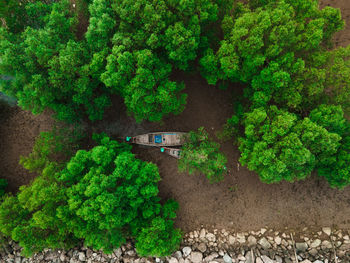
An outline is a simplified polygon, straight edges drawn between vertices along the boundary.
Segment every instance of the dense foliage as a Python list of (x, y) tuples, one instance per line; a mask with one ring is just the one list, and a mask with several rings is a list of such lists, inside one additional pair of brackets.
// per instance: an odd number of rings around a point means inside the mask
[(5, 192), (5, 190), (8, 184), (6, 179), (2, 178), (0, 178), (0, 199), (4, 196)]
[(243, 130), (238, 141), (241, 152), (240, 162), (259, 174), (262, 181), (269, 183), (285, 180), (292, 181), (309, 176), (316, 169), (319, 175), (324, 176), (332, 186), (341, 188), (350, 183), (348, 164), (350, 158), (348, 121), (344, 117), (343, 111), (349, 112), (349, 102), (350, 46), (329, 51), (332, 36), (345, 26), (339, 10), (329, 7), (319, 10), (318, 1), (296, 0), (255, 0), (247, 5), (236, 3), (222, 21), (223, 39), (218, 48), (209, 48), (200, 60), (202, 74), (211, 85), (221, 81), (243, 82), (247, 84), (244, 93), (247, 102), (244, 106), (244, 114), (240, 111), (228, 121), (225, 127), (225, 134), (237, 135)]
[(181, 240), (181, 234), (178, 229), (174, 229), (172, 220), (176, 215), (177, 204), (171, 200), (162, 205), (158, 196), (158, 188), (157, 184), (160, 179), (157, 167), (151, 163), (147, 163), (137, 159), (130, 152), (130, 146), (113, 141), (105, 136), (94, 136), (99, 145), (88, 151), (80, 150), (62, 167), (54, 162), (46, 164), (40, 175), (30, 185), (21, 187), (19, 193), (15, 196), (8, 196), (0, 206), (0, 230), (5, 236), (10, 236), (24, 248), (24, 254), (28, 255), (46, 248), (64, 248), (71, 247), (77, 244), (78, 240), (82, 239), (86, 245), (96, 249), (102, 249), (106, 252), (110, 252), (125, 242), (127, 238), (134, 238), (136, 242), (136, 249), (142, 255), (162, 256), (167, 255), (177, 248)]
[[(186, 95), (180, 92), (184, 89), (184, 84), (169, 80), (173, 69), (187, 70), (195, 59), (199, 49), (208, 45), (208, 37), (204, 36), (201, 28), (207, 27), (218, 18), (218, 5), (210, 0), (196, 0), (191, 2), (175, 0), (171, 1), (131, 1), (120, 0), (116, 1), (92, 0), (89, 6), (81, 0), (77, 1), (77, 6), (73, 6), (68, 0), (54, 1), (16, 1), (8, 0), (0, 5), (0, 17), (3, 17), (4, 24), (0, 31), (0, 74), (10, 77), (1, 82), (1, 90), (17, 98), (20, 106), (37, 114), (48, 108), (53, 109), (59, 119), (72, 121), (86, 115), (92, 120), (102, 119), (105, 108), (111, 105), (110, 95), (118, 94), (123, 97), (128, 110), (139, 121), (143, 120), (160, 121), (164, 115), (171, 113), (177, 114), (183, 110), (186, 102)], [(89, 16), (88, 28), (84, 28), (82, 15)]]
[(188, 136), (187, 141), (183, 146), (181, 152), (181, 157), (178, 162), (179, 170), (182, 171), (186, 171), (190, 174), (196, 173), (200, 173), (206, 175), (210, 182), (217, 182), (223, 179), (226, 168), (227, 159), (220, 151), (220, 144), (210, 139), (208, 134), (202, 127), (195, 131), (191, 131)]

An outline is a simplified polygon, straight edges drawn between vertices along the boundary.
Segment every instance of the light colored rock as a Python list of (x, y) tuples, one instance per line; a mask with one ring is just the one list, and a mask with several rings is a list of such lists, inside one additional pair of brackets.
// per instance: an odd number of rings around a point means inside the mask
[(256, 259), (256, 263), (264, 263), (260, 257), (257, 257)]
[(258, 243), (266, 250), (270, 248), (271, 248), (271, 244), (269, 243), (265, 237), (264, 237), (260, 239)]
[(281, 237), (277, 236), (274, 238), (274, 243), (275, 241), (276, 245), (280, 245), (282, 240)]
[(279, 263), (283, 263), (283, 260), (280, 256), (276, 255), (275, 258), (276, 262)]
[(244, 263), (254, 263), (255, 261), (255, 257), (253, 252), (252, 250), (248, 252), (247, 252), (245, 256), (246, 258), (246, 262)]
[(312, 249), (308, 251), (309, 254), (313, 256), (316, 256), (318, 254), (318, 250), (316, 248), (312, 248)]
[(173, 258), (174, 256), (177, 260), (178, 259), (182, 258), (182, 254), (181, 251), (177, 251), (173, 254)]
[(313, 241), (310, 245), (311, 248), (317, 248), (319, 245), (320, 247), (321, 241), (320, 239), (317, 239)]
[(303, 242), (301, 243), (296, 243), (296, 246), (295, 244), (297, 251), (300, 251), (305, 252), (308, 248), (308, 247), (307, 243)]
[(182, 250), (184, 257), (185, 257), (189, 256), (192, 250), (190, 247), (187, 246), (182, 249)]
[(211, 233), (207, 233), (206, 235), (206, 239), (209, 241), (214, 242), (216, 241), (216, 239), (215, 235)]
[(313, 263), (309, 260), (307, 259), (300, 262), (301, 263)]
[(227, 263), (232, 263), (232, 258), (227, 254), (226, 253), (223, 257), (224, 262)]
[(192, 252), (190, 256), (190, 260), (194, 263), (202, 263), (203, 256), (202, 253), (198, 252)]
[(331, 228), (329, 227), (323, 227), (322, 230), (326, 235), (330, 236), (331, 232)]
[(228, 241), (230, 245), (234, 245), (235, 241), (236, 243), (236, 238), (231, 235), (229, 235), (228, 240)]
[(205, 243), (200, 243), (197, 248), (198, 248), (199, 251), (203, 253), (207, 250), (207, 247)]
[(328, 249), (331, 249), (332, 247), (332, 245), (330, 241), (325, 240), (323, 241), (322, 242), (322, 246)]
[(255, 237), (251, 235), (248, 237), (248, 245), (251, 246), (255, 246), (257, 243), (257, 241)]
[(199, 236), (199, 238), (204, 239), (206, 235), (206, 232), (204, 228), (202, 229), (201, 230)]
[(169, 263), (178, 263), (178, 259), (173, 257), (172, 256), (169, 260)]
[(59, 258), (61, 258), (59, 259), (63, 262), (66, 260), (66, 256), (62, 253)]
[(79, 261), (84, 262), (86, 259), (85, 253), (81, 252), (78, 254)]
[(242, 233), (238, 233), (237, 236), (237, 241), (242, 244), (246, 242), (246, 239), (244, 234)]
[(262, 255), (261, 258), (264, 263), (274, 263), (274, 261), (267, 256), (266, 255)]
[(267, 230), (268, 229), (262, 228), (261, 227), (260, 233), (263, 235)]
[(312, 263), (325, 263), (321, 261), (321, 260), (317, 260)]

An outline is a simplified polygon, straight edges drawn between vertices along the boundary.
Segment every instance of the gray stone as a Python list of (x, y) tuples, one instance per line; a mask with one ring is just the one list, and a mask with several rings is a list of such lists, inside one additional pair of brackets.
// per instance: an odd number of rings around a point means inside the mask
[(173, 255), (174, 257), (178, 259), (182, 258), (182, 254), (181, 251), (176, 251)]
[(301, 261), (300, 263), (313, 263), (311, 261), (306, 259), (306, 260)]
[(205, 261), (207, 261), (208, 262), (213, 260), (217, 258), (218, 256), (219, 258), (219, 254), (215, 252), (213, 254), (212, 252), (209, 256), (205, 257)]
[(330, 236), (331, 232), (331, 228), (329, 227), (323, 227), (322, 230), (326, 235)]
[(169, 260), (169, 263), (178, 263), (178, 259), (177, 259), (173, 257), (172, 256)]
[(247, 252), (245, 256), (246, 258), (246, 262), (244, 263), (254, 263), (255, 261), (255, 257), (253, 252), (252, 250), (248, 252)]
[(197, 248), (198, 248), (199, 251), (203, 253), (207, 250), (207, 247), (205, 243), (200, 243)]
[(277, 236), (274, 238), (275, 243), (278, 245), (280, 245), (282, 241), (281, 237)]
[(317, 260), (312, 263), (324, 263), (320, 260)]
[(204, 228), (202, 229), (201, 230), (199, 236), (201, 239), (204, 239), (206, 235), (206, 232)]
[(22, 260), (21, 257), (16, 257), (15, 259), (15, 263), (21, 263)]
[(307, 243), (303, 242), (301, 243), (296, 243), (296, 247), (297, 251), (305, 252), (308, 248), (308, 247)]
[(231, 235), (229, 235), (228, 240), (228, 241), (230, 245), (234, 245), (235, 241), (236, 243), (236, 238)]
[(66, 256), (62, 253), (61, 253), (59, 259), (60, 257), (60, 259), (63, 263), (66, 259)]
[(331, 249), (332, 247), (332, 245), (330, 241), (325, 240), (323, 241), (322, 242), (322, 246), (323, 246), (328, 249)]
[(261, 258), (262, 259), (264, 263), (274, 263), (274, 261), (267, 256), (266, 255), (262, 255)]
[(232, 263), (232, 258), (227, 254), (226, 253), (223, 257), (224, 262), (227, 263)]
[(182, 250), (184, 257), (185, 257), (189, 256), (192, 250), (191, 248), (187, 246), (188, 247), (184, 247)]
[(257, 242), (256, 238), (254, 236), (250, 235), (248, 238), (248, 245), (251, 246), (256, 246)]
[(206, 239), (209, 241), (214, 242), (216, 241), (216, 239), (215, 235), (211, 233), (207, 233), (206, 235)]
[(203, 257), (202, 253), (198, 252), (192, 252), (190, 256), (190, 260), (194, 263), (201, 263), (203, 258)]
[(244, 234), (242, 233), (238, 233), (237, 236), (237, 241), (242, 244), (246, 242), (246, 239)]
[(319, 246), (320, 246), (321, 242), (321, 240), (319, 239), (317, 239), (313, 241), (310, 245), (311, 248), (315, 248)]
[(263, 263), (262, 259), (259, 257), (256, 258), (256, 263)]
[(267, 250), (267, 249), (271, 248), (271, 244), (269, 243), (265, 237), (264, 237), (259, 240), (259, 244), (263, 247), (263, 249)]
[[(116, 249), (113, 250), (115, 251), (113, 251), (116, 257), (118, 258), (122, 256), (122, 249), (120, 248)], [(95, 255), (93, 255), (97, 253), (95, 253), (91, 254), (95, 257)]]
[(275, 258), (276, 262), (279, 263), (283, 263), (283, 260), (280, 256), (276, 255)]

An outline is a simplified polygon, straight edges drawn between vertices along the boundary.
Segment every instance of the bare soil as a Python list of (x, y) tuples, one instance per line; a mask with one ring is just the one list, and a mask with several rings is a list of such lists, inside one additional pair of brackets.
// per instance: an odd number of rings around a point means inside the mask
[[(202, 175), (190, 175), (178, 172), (176, 160), (159, 152), (158, 149), (135, 146), (133, 150), (138, 157), (144, 160), (151, 161), (158, 165), (162, 180), (159, 185), (161, 197), (176, 199), (180, 205), (176, 224), (184, 230), (190, 230), (202, 226), (240, 230), (240, 231), (257, 229), (266, 226), (277, 229), (290, 228), (297, 230), (306, 227), (313, 228), (327, 225), (342, 228), (350, 228), (350, 186), (341, 191), (335, 189), (331, 189), (325, 180), (314, 175), (307, 180), (293, 183), (283, 183), (268, 185), (261, 182), (256, 174), (238, 165), (239, 151), (232, 141), (222, 143), (222, 150), (228, 158), (228, 173), (224, 181), (217, 184), (209, 184), (208, 180)], [(99, 131), (104, 131), (116, 139), (120, 136), (131, 135), (153, 131), (185, 131), (194, 130), (202, 126), (214, 137), (216, 133), (233, 113), (233, 107), (232, 102), (235, 96), (241, 96), (242, 87), (235, 85), (230, 86), (227, 90), (221, 90), (208, 86), (203, 79), (195, 75), (181, 75), (176, 77), (185, 81), (188, 99), (185, 111), (177, 116), (171, 116), (165, 119), (162, 124), (147, 123), (137, 124), (132, 117), (120, 113), (126, 111), (121, 99), (115, 98), (113, 102), (113, 107), (108, 110), (105, 119), (89, 127), (90, 132)], [(53, 122), (48, 112), (35, 117), (30, 113), (17, 108), (13, 108), (1, 115), (2, 123), (0, 127), (0, 176), (9, 180), (9, 190), (14, 191), (21, 185), (26, 184), (32, 180), (34, 176), (25, 171), (18, 163), (20, 155), (25, 155), (30, 153), (36, 137), (40, 131), (47, 130), (52, 126)], [(350, 0), (320, 0), (320, 7), (328, 5), (341, 8), (344, 20), (350, 24)], [(337, 46), (345, 46), (350, 44), (350, 26), (347, 26), (345, 30), (337, 34), (334, 39)]]

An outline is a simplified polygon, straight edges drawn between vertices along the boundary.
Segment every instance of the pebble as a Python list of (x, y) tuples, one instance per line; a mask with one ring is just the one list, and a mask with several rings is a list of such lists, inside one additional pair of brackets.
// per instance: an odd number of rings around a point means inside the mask
[(216, 241), (216, 239), (215, 235), (211, 233), (207, 233), (206, 235), (206, 239), (209, 241), (214, 242)]
[(198, 252), (192, 252), (190, 256), (190, 260), (194, 263), (201, 263), (203, 258), (203, 257), (202, 253)]
[(307, 243), (303, 242), (301, 243), (296, 243), (296, 250), (303, 252), (305, 252), (308, 248), (308, 247)]
[(172, 256), (169, 260), (169, 263), (178, 263), (178, 259), (173, 257)]
[(251, 235), (248, 237), (248, 245), (251, 246), (255, 246), (257, 243), (257, 241), (255, 237)]
[(329, 227), (323, 227), (322, 230), (326, 235), (330, 236), (331, 232), (331, 228)]
[(226, 253), (223, 257), (224, 262), (227, 263), (232, 263), (232, 258), (227, 254)]
[(281, 237), (277, 236), (274, 238), (274, 242), (278, 245), (280, 245), (282, 240)]
[(86, 259), (85, 253), (81, 252), (78, 254), (79, 261), (85, 261)]
[(231, 235), (229, 235), (228, 240), (228, 241), (230, 245), (234, 245), (235, 241), (236, 243), (236, 238)]
[(200, 252), (204, 253), (207, 249), (207, 248), (206, 244), (202, 242), (202, 243), (199, 244), (198, 247), (197, 247)]
[(310, 245), (311, 248), (315, 248), (319, 246), (320, 246), (321, 242), (321, 240), (319, 239), (317, 239), (313, 241)]
[(182, 250), (184, 257), (185, 257), (189, 256), (192, 250), (191, 248), (187, 246), (188, 247), (184, 247)]
[(271, 248), (271, 244), (269, 243), (265, 237), (264, 237), (259, 240), (259, 244), (266, 250), (270, 248)]

